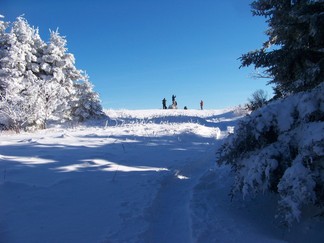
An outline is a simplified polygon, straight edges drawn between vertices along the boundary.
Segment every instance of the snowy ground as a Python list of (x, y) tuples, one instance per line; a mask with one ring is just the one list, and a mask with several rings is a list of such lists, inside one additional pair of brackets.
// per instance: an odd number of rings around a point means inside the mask
[(231, 176), (227, 167), (215, 168), (215, 151), (227, 134), (232, 131), (241, 114), (228, 109), (203, 111), (187, 110), (146, 110), (138, 111), (118, 110), (108, 110), (109, 120), (93, 122), (92, 126), (80, 126), (73, 124), (66, 128), (56, 127), (34, 133), (23, 133), (19, 134), (1, 133), (0, 141), (0, 242), (61, 242), (240, 242), (323, 242), (324, 219), (306, 216), (300, 224), (293, 227), (290, 231), (277, 226), (274, 218), (276, 202), (274, 194), (258, 198), (252, 201), (236, 198), (231, 202), (228, 194), (231, 183)]

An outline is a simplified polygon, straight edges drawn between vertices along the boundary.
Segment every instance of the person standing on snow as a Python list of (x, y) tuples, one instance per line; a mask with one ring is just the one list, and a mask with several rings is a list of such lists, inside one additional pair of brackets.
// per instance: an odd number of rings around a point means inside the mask
[(167, 109), (166, 103), (166, 99), (164, 97), (163, 101), (162, 99), (163, 109)]
[(202, 111), (203, 109), (203, 107), (204, 103), (202, 99), (200, 102), (200, 107)]
[(172, 105), (175, 105), (175, 101), (176, 97), (175, 95), (172, 95)]

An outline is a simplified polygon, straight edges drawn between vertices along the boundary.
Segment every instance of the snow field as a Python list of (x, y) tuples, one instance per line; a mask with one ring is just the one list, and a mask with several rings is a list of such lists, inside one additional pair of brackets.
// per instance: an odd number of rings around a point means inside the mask
[(1, 133), (0, 141), (0, 242), (145, 242), (300, 242), (310, 236), (311, 242), (318, 242), (324, 235), (319, 233), (323, 223), (309, 220), (290, 233), (276, 227), (272, 219), (275, 201), (271, 196), (255, 201), (245, 201), (238, 199), (231, 203), (228, 194), (232, 180), (228, 167), (215, 167), (215, 152), (229, 132), (233, 132), (233, 128), (242, 114), (232, 109), (208, 111), (189, 110), (185, 112), (180, 110), (105, 111), (110, 118), (106, 120), (92, 121), (82, 126), (76, 124), (68, 127), (53, 125), (49, 129), (31, 133), (14, 134), (10, 133)]

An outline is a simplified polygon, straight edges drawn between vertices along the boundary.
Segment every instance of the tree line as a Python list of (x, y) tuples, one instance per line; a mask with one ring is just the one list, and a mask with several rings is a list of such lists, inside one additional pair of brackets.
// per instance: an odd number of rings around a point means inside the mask
[(74, 55), (68, 52), (66, 38), (60, 35), (58, 31), (50, 31), (50, 38), (48, 43), (41, 39), (38, 29), (30, 26), (25, 17), (18, 17), (15, 21), (11, 23), (4, 21), (4, 17), (0, 15), (0, 124), (2, 129), (12, 129), (16, 131), (34, 129), (46, 128), (49, 120), (68, 121), (83, 121), (90, 118), (101, 117), (103, 114), (98, 94), (93, 90), (93, 86), (85, 72), (76, 68)]

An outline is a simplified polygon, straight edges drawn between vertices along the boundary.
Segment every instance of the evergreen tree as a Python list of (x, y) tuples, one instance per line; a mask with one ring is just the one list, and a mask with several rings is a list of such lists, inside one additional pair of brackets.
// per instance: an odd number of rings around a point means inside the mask
[(264, 68), (267, 76), (274, 78), (269, 82), (275, 84), (276, 97), (280, 97), (301, 91), (309, 90), (315, 87), (323, 81), (324, 73), (324, 54), (323, 50), (324, 44), (324, 1), (300, 0), (291, 1), (285, 0), (259, 0), (252, 3), (252, 11), (254, 15), (266, 17), (269, 28), (266, 32), (268, 36), (268, 41), (266, 41), (261, 49), (244, 54), (241, 58), (242, 66), (248, 66), (253, 64), (257, 68)]
[(93, 90), (93, 85), (87, 80), (80, 82), (75, 83), (75, 87), (76, 91), (75, 96), (74, 103), (72, 111), (72, 117), (82, 122), (83, 121), (92, 118), (98, 118), (102, 116), (103, 116), (102, 107), (100, 103), (99, 95), (95, 92)]
[(13, 35), (9, 35), (6, 30), (10, 24), (2, 20), (3, 16), (1, 14), (0, 23), (0, 122), (2, 127), (9, 128), (15, 128), (16, 121), (15, 117), (17, 117), (14, 108), (14, 102), (11, 101), (18, 97), (9, 97), (14, 93), (14, 88), (12, 84), (18, 83), (16, 79), (19, 75), (15, 72), (10, 71), (14, 68), (9, 64), (12, 60), (14, 55), (9, 55), (14, 53), (10, 47), (10, 37)]
[(1, 19), (5, 18), (1, 15), (0, 16), (0, 93), (2, 96), (6, 85), (6, 78), (7, 72), (4, 70), (5, 66), (5, 59), (7, 55), (7, 49), (9, 44), (8, 41), (8, 34), (6, 33), (6, 29), (7, 29), (9, 24)]
[[(10, 25), (2, 20), (3, 16), (0, 16), (0, 125), (7, 128), (16, 130), (34, 128), (45, 128), (48, 119), (55, 118), (62, 120), (73, 120), (75, 115), (78, 120), (82, 121), (86, 119), (101, 116), (102, 110), (98, 95), (92, 90), (92, 86), (84, 72), (75, 68), (75, 59), (73, 54), (67, 52), (66, 39), (59, 34), (58, 31), (51, 31), (50, 41), (46, 44), (39, 35), (38, 30), (28, 24), (27, 20), (22, 17), (18, 17), (15, 22)], [(8, 26), (12, 27), (7, 32)]]
[(76, 91), (74, 85), (76, 81), (86, 80), (86, 77), (81, 70), (78, 70), (75, 66), (75, 59), (72, 53), (67, 53), (66, 46), (67, 42), (65, 38), (61, 36), (58, 31), (51, 31), (50, 43), (46, 46), (42, 60), (41, 67), (42, 73), (41, 77), (44, 81), (43, 90), (43, 98), (47, 117), (53, 114), (62, 119), (72, 119), (71, 115), (73, 103), (73, 99)]
[(1, 104), (2, 108), (2, 113), (7, 116), (8, 126), (16, 129), (20, 128), (24, 128), (38, 123), (38, 117), (36, 112), (37, 106), (36, 106), (38, 97), (37, 93), (39, 79), (32, 70), (34, 67), (34, 62), (37, 62), (37, 49), (36, 47), (40, 40), (37, 30), (31, 27), (24, 18), (18, 17), (16, 21), (13, 24), (10, 32), (4, 34), (5, 38), (4, 49), (2, 53), (2, 57), (0, 61), (1, 65), (1, 78), (0, 83), (2, 100)]

